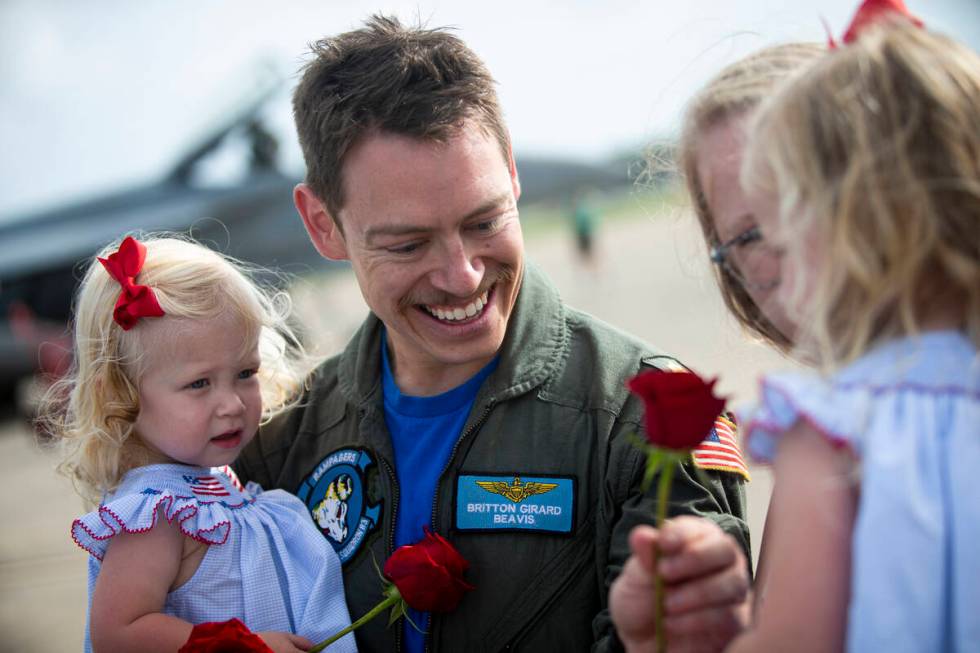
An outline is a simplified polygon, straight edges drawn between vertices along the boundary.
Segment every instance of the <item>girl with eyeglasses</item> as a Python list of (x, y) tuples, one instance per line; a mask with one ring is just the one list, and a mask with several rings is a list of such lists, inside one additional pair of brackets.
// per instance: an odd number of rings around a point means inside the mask
[[(795, 328), (796, 347), (804, 348), (820, 371), (768, 375), (761, 384), (761, 403), (746, 420), (747, 445), (755, 458), (773, 463), (778, 498), (770, 508), (772, 535), (765, 551), (769, 567), (751, 628), (726, 649), (730, 651), (980, 651), (980, 548), (980, 496), (973, 478), (980, 465), (980, 231), (980, 135), (980, 55), (920, 25), (899, 0), (866, 0), (839, 46), (772, 94), (753, 117), (741, 176), (749, 208), (780, 264), (776, 299)], [(650, 601), (643, 605), (612, 601), (612, 614), (628, 651), (649, 650)], [(617, 580), (637, 598), (649, 584), (652, 566), (633, 563)]]
[[(689, 101), (680, 138), (678, 162), (714, 268), (721, 293), (728, 309), (748, 331), (783, 352), (791, 352), (796, 329), (776, 300), (779, 277), (779, 256), (763, 238), (739, 181), (747, 125), (756, 107), (781, 84), (825, 54), (826, 48), (818, 44), (792, 43), (764, 48), (725, 68)], [(749, 624), (749, 567), (733, 540), (708, 521), (694, 517), (680, 517), (666, 522), (661, 529), (637, 527), (630, 536), (633, 555), (623, 573), (629, 581), (631, 567), (652, 570), (654, 547), (658, 548), (662, 572), (668, 584), (665, 627), (672, 650), (719, 650)], [(627, 644), (656, 635), (649, 618), (649, 595), (642, 583), (618, 582), (613, 585), (609, 604), (621, 638)], [(764, 573), (765, 555), (761, 554), (757, 578)]]

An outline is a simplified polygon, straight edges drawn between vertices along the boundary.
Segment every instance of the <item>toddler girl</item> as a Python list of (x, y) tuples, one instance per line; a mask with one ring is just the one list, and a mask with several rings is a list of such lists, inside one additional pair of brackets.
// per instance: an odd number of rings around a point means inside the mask
[[(304, 650), (349, 624), (338, 557), (313, 525), (302, 502), (282, 490), (264, 492), (255, 484), (243, 489), (215, 467), (228, 466), (255, 434), (261, 419), (286, 405), (302, 383), (295, 347), (286, 346), (290, 334), (275, 300), (251, 282), (237, 265), (201, 245), (173, 238), (152, 238), (139, 242), (130, 237), (109, 248), (87, 270), (76, 301), (74, 323), (76, 358), (73, 372), (53, 395), (54, 410), (47, 426), (65, 446), (66, 459), (62, 466), (96, 510), (74, 521), (71, 532), (76, 543), (89, 552), (89, 610), (85, 651), (175, 651), (188, 639), (193, 624), (239, 618), (276, 652)], [(350, 634), (328, 650), (356, 650)]]
[(799, 329), (796, 342), (821, 364), (826, 375), (780, 374), (763, 380), (761, 405), (748, 422), (748, 446), (756, 457), (773, 460), (779, 500), (773, 503), (767, 538), (768, 583), (752, 629), (733, 644), (733, 650), (980, 651), (980, 491), (974, 479), (980, 464), (980, 57), (969, 49), (918, 26), (898, 2), (868, 1), (843, 42), (762, 105), (750, 133), (742, 179), (764, 238), (781, 253), (779, 300)]

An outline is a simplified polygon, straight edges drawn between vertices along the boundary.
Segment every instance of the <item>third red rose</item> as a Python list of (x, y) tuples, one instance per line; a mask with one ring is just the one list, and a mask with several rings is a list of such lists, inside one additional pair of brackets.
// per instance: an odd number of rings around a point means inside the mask
[(187, 642), (179, 649), (177, 653), (273, 653), (272, 649), (267, 646), (260, 636), (251, 632), (237, 617), (223, 622), (208, 622), (195, 625)]

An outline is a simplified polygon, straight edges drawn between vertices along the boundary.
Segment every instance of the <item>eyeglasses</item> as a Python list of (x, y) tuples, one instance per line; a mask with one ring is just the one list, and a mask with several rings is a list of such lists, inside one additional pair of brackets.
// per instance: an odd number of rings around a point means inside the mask
[(725, 242), (711, 247), (709, 254), (710, 260), (732, 276), (748, 290), (770, 290), (779, 284), (779, 252), (766, 242), (757, 226), (752, 226)]

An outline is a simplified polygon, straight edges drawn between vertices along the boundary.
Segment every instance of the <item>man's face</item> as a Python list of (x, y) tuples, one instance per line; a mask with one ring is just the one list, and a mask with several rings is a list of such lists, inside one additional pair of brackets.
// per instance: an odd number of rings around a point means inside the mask
[(451, 140), (441, 143), (382, 133), (367, 137), (348, 154), (344, 168), (345, 205), (338, 216), (343, 232), (334, 229), (329, 236), (336, 247), (333, 258), (349, 258), (368, 306), (385, 323), (394, 360), (396, 378), (404, 391), (439, 392), (462, 382), (494, 357), (502, 344), (523, 275), (523, 240), (516, 203), (520, 190), (513, 163), (503, 157), (499, 144), (474, 124), (466, 124)]

